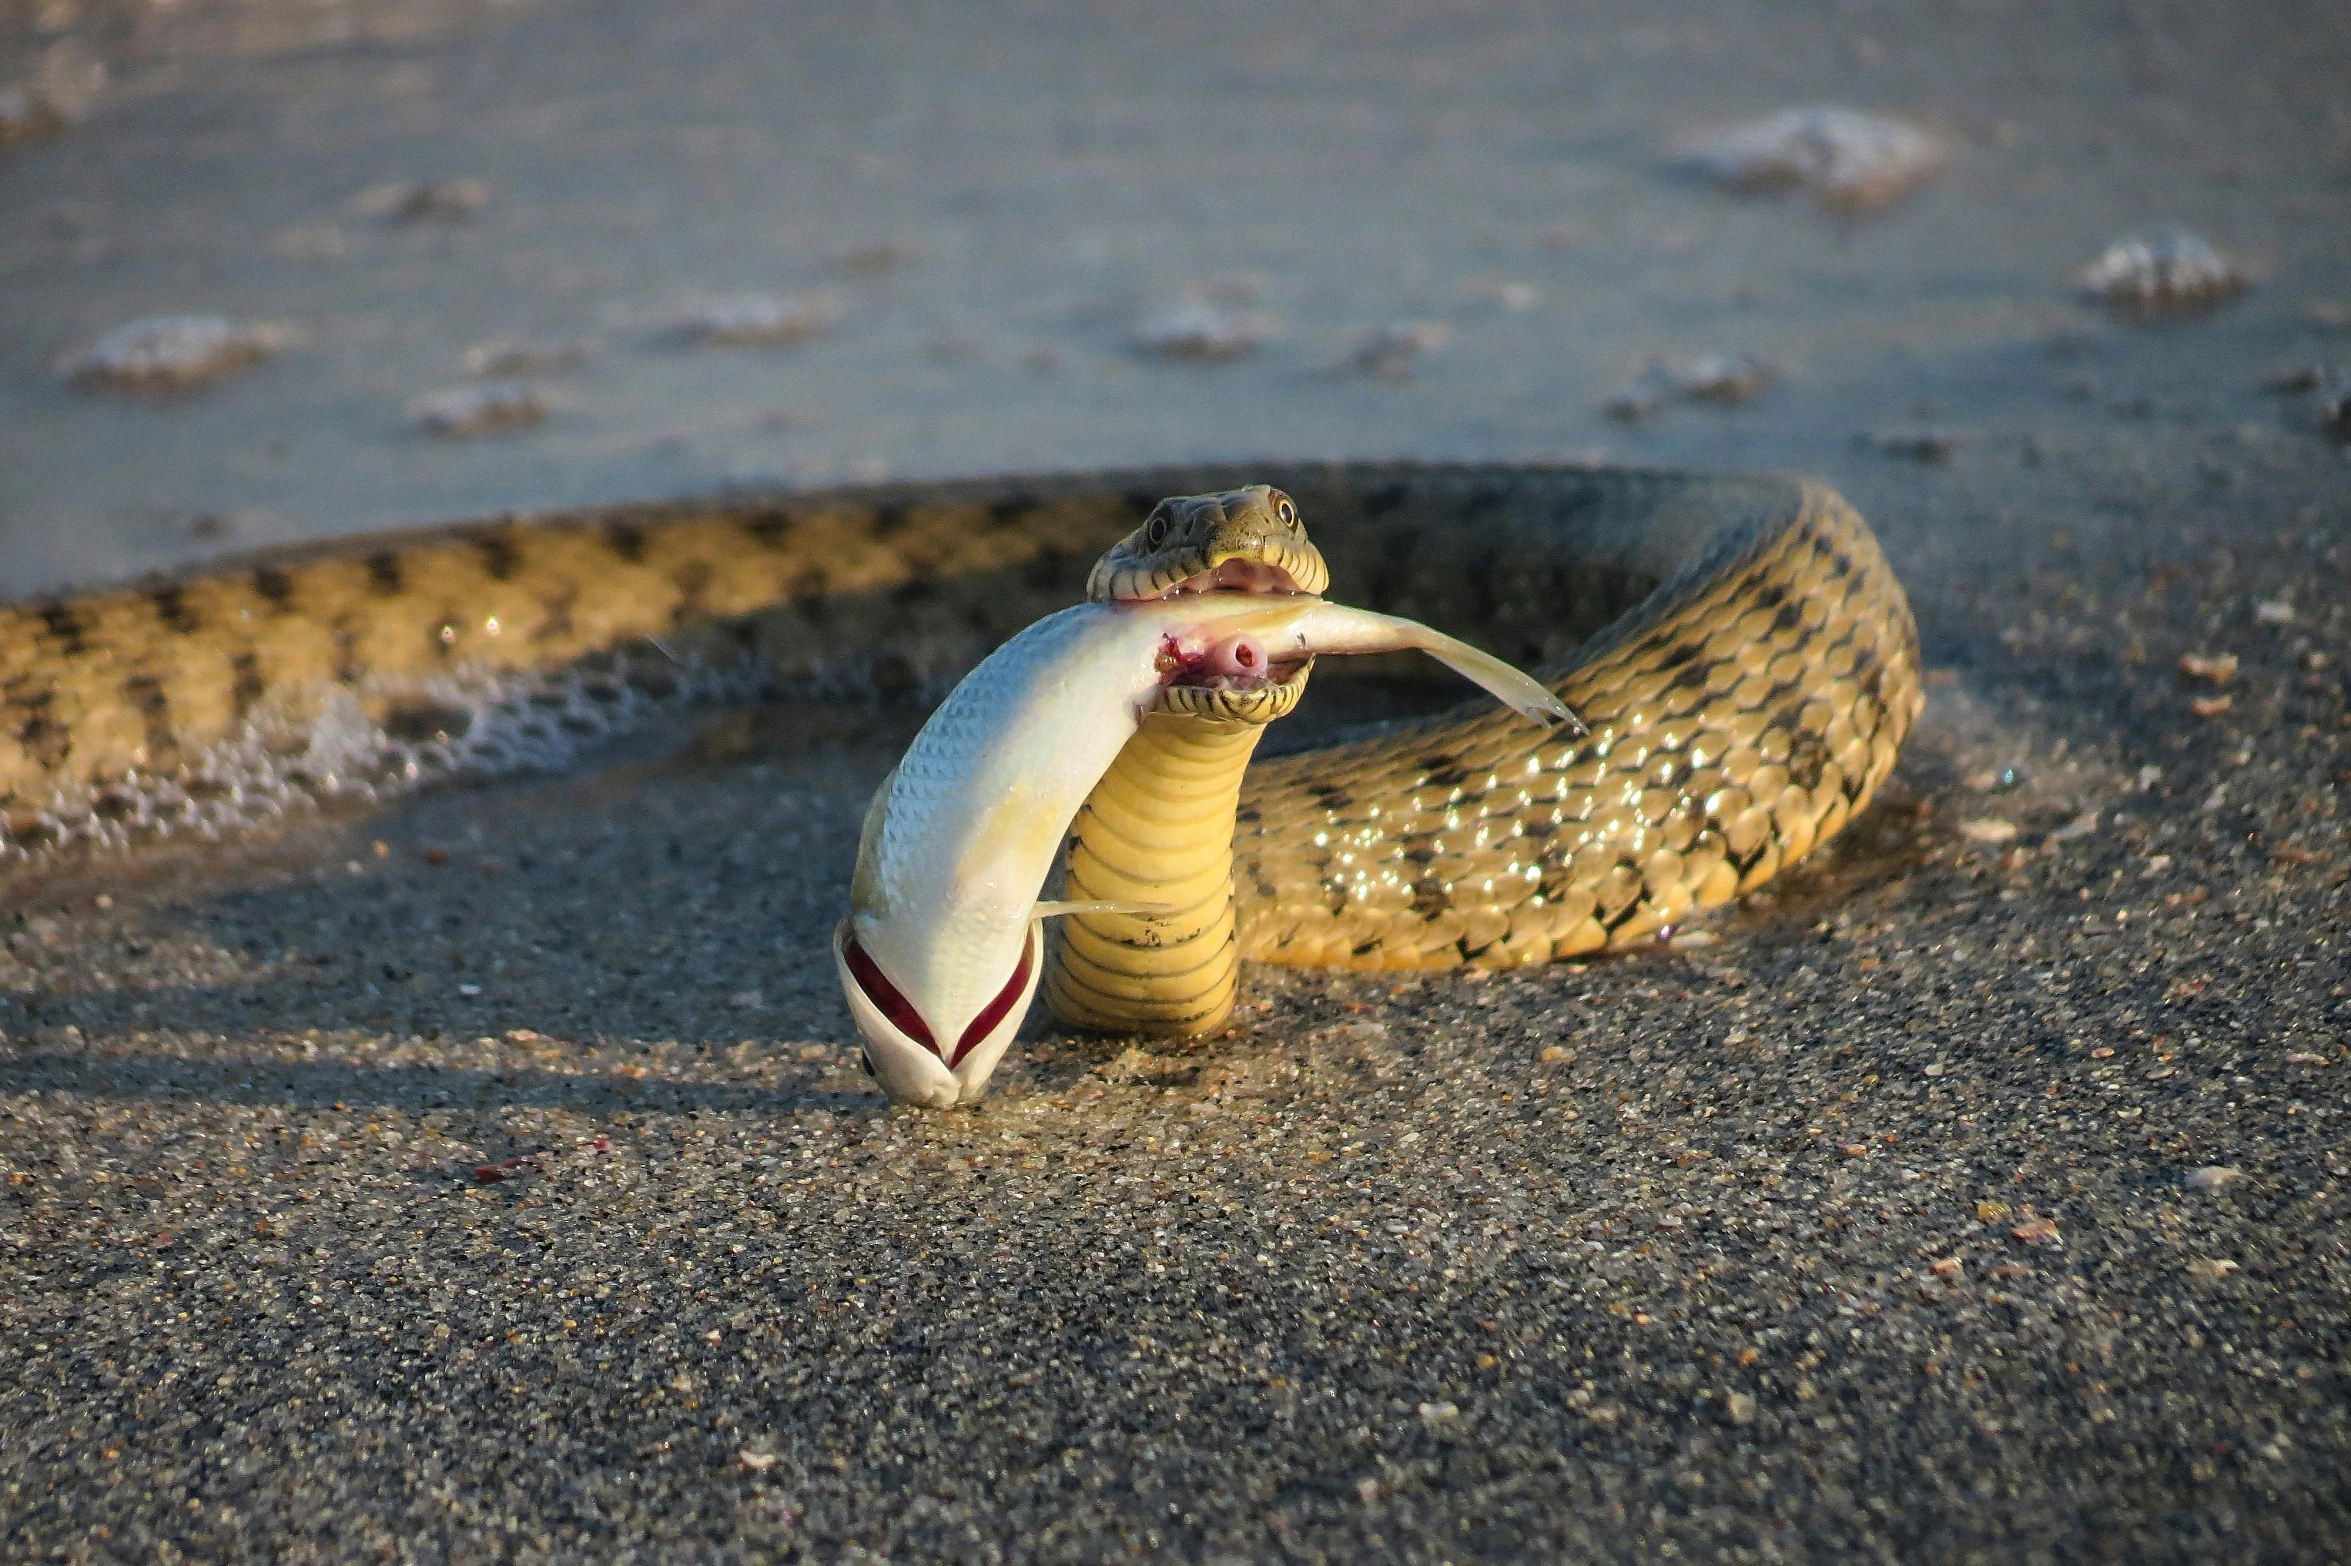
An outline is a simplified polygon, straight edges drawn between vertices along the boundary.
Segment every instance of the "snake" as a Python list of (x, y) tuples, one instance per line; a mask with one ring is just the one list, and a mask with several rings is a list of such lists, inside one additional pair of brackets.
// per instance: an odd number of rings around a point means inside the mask
[[(866, 809), (846, 916), (832, 943), (843, 994), (864, 1041), (867, 1068), (894, 1098), (943, 1109), (979, 1096), (1033, 1001), (1048, 920), (1083, 925), (1059, 944), (1054, 1009), (1064, 1022), (1101, 1031), (1207, 1032), (1229, 1007), (1233, 961), (1229, 855), (1234, 783), (1263, 723), (1294, 704), (1316, 658), (1420, 650), (1481, 686), (1538, 726), (1576, 722), (1554, 694), (1520, 669), (1418, 622), (1336, 603), (1300, 590), (1290, 572), (1264, 563), (1274, 547), (1312, 559), (1286, 495), (1261, 487), (1164, 501), (1139, 533), (1154, 559), (1194, 554), (1165, 590), (1105, 594), (1099, 565), (1088, 600), (1037, 620), (988, 655), (929, 716)], [(1067, 833), (1067, 899), (1042, 896)], [(1171, 513), (1191, 518), (1182, 541), (1167, 532)]]
[[(582, 745), (680, 697), (808, 688), (896, 696), (935, 690), (1034, 619), (1083, 595), (1112, 549), (1148, 529), (1163, 500), (1263, 487), (1312, 520), (1334, 600), (1427, 622), (1537, 673), (1589, 732), (1540, 731), (1489, 707), (1413, 720), (1274, 759), (1183, 753), (1174, 728), (1146, 771), (1198, 770), (1196, 819), (1177, 834), (1229, 888), (1230, 935), (1210, 934), (1217, 976), (1156, 1014), (1107, 1019), (1147, 1031), (1198, 1032), (1230, 1002), (1224, 973), (1239, 961), (1383, 971), (1518, 967), (1651, 942), (1783, 873), (1866, 808), (1923, 705), (1916, 629), (1903, 590), (1864, 519), (1830, 488), (1810, 479), (1537, 464), (1343, 462), (1233, 465), (926, 483), (635, 505), (436, 527), (259, 553), (111, 588), (0, 606), (0, 854), (20, 860), (258, 824), (320, 796), (381, 796), (449, 775), (560, 763)], [(1082, 1023), (1105, 991), (1075, 978), (1120, 937), (1109, 915), (1080, 915), (1053, 955), (1047, 996)], [(1120, 869), (1100, 832), (1135, 781), (1114, 767), (1077, 826), (1068, 862), (1087, 890)], [(1256, 713), (1200, 712), (1197, 724), (1262, 728)]]

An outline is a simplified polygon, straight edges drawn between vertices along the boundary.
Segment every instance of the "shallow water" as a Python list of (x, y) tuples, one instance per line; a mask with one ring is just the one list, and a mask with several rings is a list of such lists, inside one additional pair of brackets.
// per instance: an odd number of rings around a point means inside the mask
[[(1980, 4), (1960, 13), (1607, 3), (1560, 15), (1289, 4), (1142, 9), (901, 4), (862, 14), (734, 0), (354, 6), (190, 0), (173, 7), (47, 5), (0, 20), (0, 87), (68, 45), (110, 69), (85, 121), (0, 163), (0, 595), (111, 577), (232, 547), (496, 511), (786, 483), (1250, 455), (1574, 456), (1823, 472), (1878, 515), (1920, 484), (1916, 468), (1856, 438), (1929, 423), (1969, 444), (2159, 439), (2152, 421), (2299, 433), (2253, 382), (2282, 358), (2351, 350), (2309, 307), (2351, 299), (2351, 33), (2320, 4), (2250, 14)], [(1817, 100), (1906, 114), (1946, 143), (1944, 174), (1878, 214), (1838, 219), (1801, 197), (1728, 197), (1673, 165), (1670, 150), (1694, 131)], [(163, 401), (69, 388), (56, 365), (126, 319), (181, 311), (291, 326), (302, 344), (210, 389)], [(2182, 221), (2256, 269), (2261, 286), (2205, 323), (2149, 333), (2110, 323), (2069, 280), (2120, 231)], [(525, 375), (548, 410), (540, 424), (463, 440), (425, 433), (418, 401), (468, 381), (468, 351), (504, 340), (589, 347), (581, 362)], [(1630, 428), (1601, 405), (1652, 360), (1738, 352), (1772, 364), (1778, 382), (1738, 408), (1672, 407)], [(817, 300), (836, 322), (794, 347), (688, 347), (678, 323), (748, 293)], [(1187, 300), (1260, 321), (1257, 351), (1205, 365), (1140, 354), (1133, 339), (1155, 311)], [(399, 181), (486, 186), (472, 215), (397, 218)], [(1371, 333), (1404, 323), (1440, 347), (1350, 370)]]

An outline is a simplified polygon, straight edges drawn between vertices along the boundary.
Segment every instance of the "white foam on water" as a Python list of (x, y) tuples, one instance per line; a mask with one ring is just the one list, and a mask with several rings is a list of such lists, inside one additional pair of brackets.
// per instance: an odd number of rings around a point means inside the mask
[(657, 717), (696, 707), (767, 699), (918, 700), (931, 705), (987, 651), (986, 639), (919, 637), (886, 654), (867, 647), (800, 658), (781, 677), (760, 659), (698, 651), (679, 653), (653, 642), (591, 656), (559, 670), (519, 673), (463, 669), (424, 682), (339, 688), (297, 710), (265, 705), (233, 737), (198, 751), (187, 765), (167, 774), (129, 773), (96, 786), (68, 785), (41, 805), (0, 818), (0, 865), (77, 852), (112, 852), (170, 838), (215, 839), (260, 828), (328, 801), (378, 803), (443, 782), (561, 771)]

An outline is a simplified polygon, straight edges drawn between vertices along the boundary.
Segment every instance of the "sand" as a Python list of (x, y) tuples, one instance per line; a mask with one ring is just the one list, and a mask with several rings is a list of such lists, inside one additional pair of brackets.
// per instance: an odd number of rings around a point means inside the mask
[[(112, 75), (81, 124), (0, 155), (0, 223), (0, 591), (100, 579), (230, 546), (496, 510), (764, 483), (1265, 455), (1550, 456), (1817, 472), (1862, 506), (1913, 594), (1932, 676), (1928, 714), (1879, 806), (1804, 874), (1683, 946), (1493, 980), (1255, 973), (1245, 1027), (1189, 1052), (1065, 1038), (1037, 1023), (975, 1111), (893, 1110), (860, 1075), (822, 941), (843, 900), (857, 809), (920, 715), (811, 706), (694, 742), (694, 718), (583, 768), (0, 882), (0, 1554), (12, 1558), (1280, 1559), (2332, 1559), (2351, 1551), (2351, 858), (2340, 801), (2351, 782), (2351, 462), (2274, 371), (2351, 359), (2351, 38), (2326, 8), (1592, 6), (1568, 15), (1387, 6), (892, 8), (861, 17), (753, 5), (205, 6), (0, 30), (0, 88), (85, 36)], [(1718, 192), (1672, 166), (1679, 136), (1820, 100), (1908, 114), (1946, 143), (1941, 176), (1874, 215)], [(166, 311), (290, 324), (302, 341), (205, 389), (164, 401), (69, 387), (55, 365), (129, 318)], [(2255, 286), (2205, 317), (2150, 326), (2106, 315), (2070, 279), (2121, 231), (2180, 221), (2250, 268)], [(546, 418), (476, 440), (429, 436), (411, 412), (494, 338), (593, 345), (576, 363), (528, 371)], [(1602, 404), (1654, 360), (1733, 352), (1776, 371), (1752, 401), (1613, 420)], [(830, 324), (793, 346), (690, 346), (679, 327), (745, 293), (824, 301)], [(1249, 327), (1255, 350), (1202, 364), (1137, 351), (1152, 312), (1192, 301)], [(444, 181), (403, 221), (372, 186)]]

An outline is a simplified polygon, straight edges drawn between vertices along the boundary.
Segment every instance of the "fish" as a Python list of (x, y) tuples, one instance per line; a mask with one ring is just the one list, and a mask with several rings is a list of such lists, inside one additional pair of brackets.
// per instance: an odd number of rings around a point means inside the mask
[(873, 797), (863, 820), (848, 914), (835, 929), (832, 952), (871, 1073), (894, 1100), (942, 1108), (979, 1098), (1024, 1018), (1043, 969), (1043, 920), (1070, 912), (1165, 913), (1153, 904), (1049, 901), (1041, 896), (1076, 812), (1170, 685), (1246, 690), (1290, 678), (1313, 656), (1423, 650), (1538, 724), (1574, 723), (1573, 713), (1538, 681), (1499, 659), (1417, 622), (1297, 594), (1204, 593), (1135, 603), (1083, 603), (1035, 622), (984, 659), (937, 707)]

